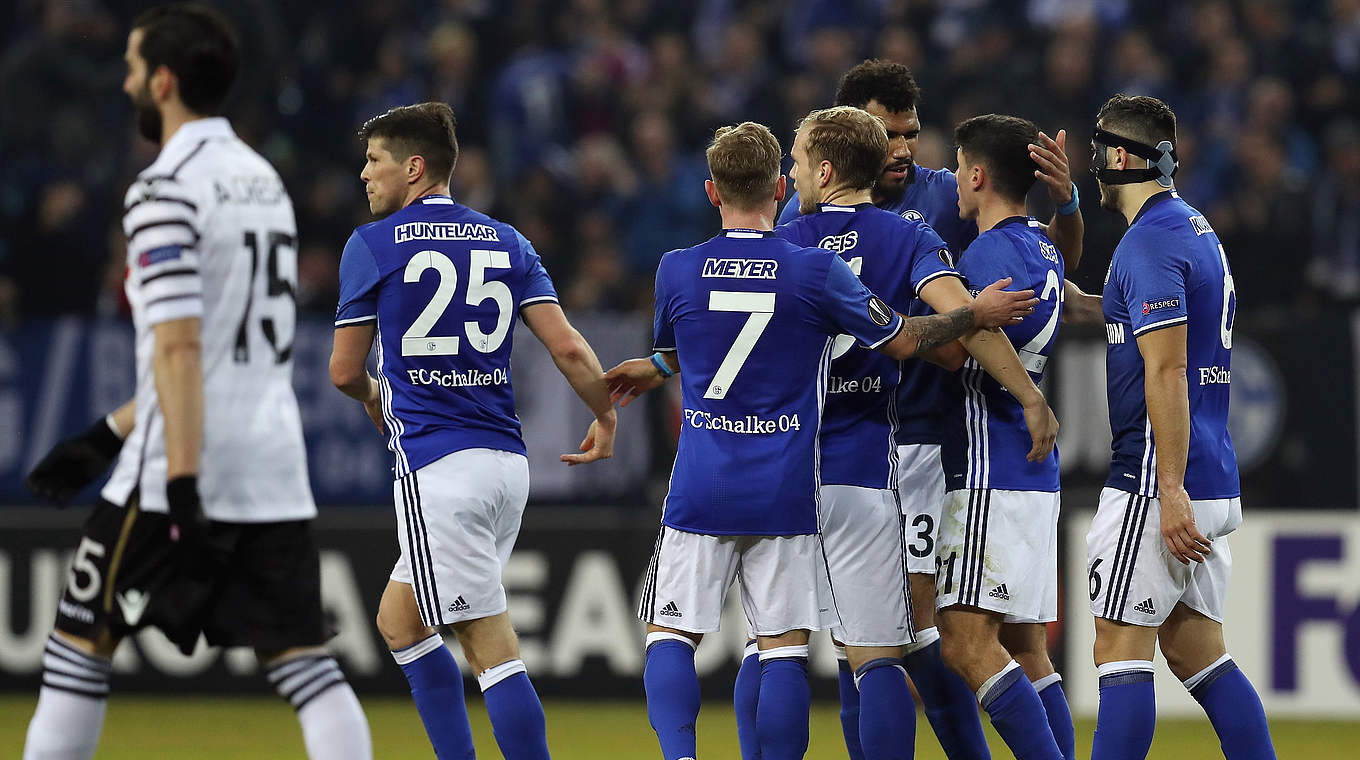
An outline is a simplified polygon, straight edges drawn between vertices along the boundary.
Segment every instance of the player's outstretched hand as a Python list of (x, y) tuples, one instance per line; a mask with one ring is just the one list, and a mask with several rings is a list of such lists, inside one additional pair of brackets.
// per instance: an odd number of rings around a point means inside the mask
[(1041, 399), (1038, 403), (1023, 408), (1024, 418), (1032, 439), (1032, 448), (1027, 456), (1027, 461), (1038, 462), (1048, 457), (1054, 447), (1059, 427), (1056, 417), (1047, 402)]
[(1003, 290), (1012, 283), (1012, 278), (1007, 277), (999, 280), (986, 287), (973, 301), (972, 307), (976, 327), (989, 329), (1019, 323), (1026, 316), (1033, 313), (1038, 302), (1033, 290), (1011, 291)]
[(112, 430), (104, 418), (100, 418), (85, 432), (62, 441), (52, 448), (26, 477), (25, 484), (29, 490), (39, 497), (65, 506), (74, 496), (105, 472), (122, 447), (122, 441)]
[(649, 358), (638, 358), (624, 361), (605, 373), (604, 378), (609, 387), (611, 403), (618, 403), (620, 407), (625, 407), (643, 393), (662, 385), (665, 379), (657, 370)]
[(1191, 561), (1202, 562), (1211, 552), (1211, 542), (1197, 529), (1189, 496), (1183, 486), (1172, 489), (1158, 489), (1161, 505), (1161, 530), (1167, 547), (1173, 556), (1183, 564), (1188, 565)]
[(1057, 205), (1063, 205), (1071, 201), (1072, 195), (1072, 181), (1069, 161), (1065, 150), (1066, 138), (1066, 130), (1059, 130), (1055, 140), (1041, 131), (1037, 135), (1037, 143), (1029, 145), (1030, 156), (1040, 168), (1035, 171), (1036, 178), (1043, 182), (1049, 191), (1050, 199)]
[(571, 466), (589, 463), (612, 457), (617, 422), (617, 418), (611, 410), (611, 417), (603, 423), (598, 418), (591, 423), (587, 433), (580, 446), (580, 454), (562, 454), (560, 460)]

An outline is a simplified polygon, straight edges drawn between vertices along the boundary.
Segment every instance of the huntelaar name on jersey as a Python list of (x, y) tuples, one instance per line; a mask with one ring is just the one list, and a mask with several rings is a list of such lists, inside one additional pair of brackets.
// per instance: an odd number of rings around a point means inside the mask
[(340, 299), (335, 326), (376, 323), (378, 374), (384, 417), (398, 479), (455, 451), (480, 448), (526, 454), (515, 409), (510, 360), (515, 322), (522, 307), (540, 303), (557, 303), (556, 291), (531, 243), (512, 227), (457, 203), (448, 196), (430, 194), (383, 219), (356, 229), (344, 248), (340, 269)]

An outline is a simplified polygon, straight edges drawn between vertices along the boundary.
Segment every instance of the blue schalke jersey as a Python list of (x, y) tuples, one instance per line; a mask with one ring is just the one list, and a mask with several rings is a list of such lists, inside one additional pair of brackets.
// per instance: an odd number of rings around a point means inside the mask
[(1174, 190), (1157, 194), (1147, 201), (1117, 246), (1106, 279), (1102, 302), (1107, 331), (1107, 379), (1113, 455), (1107, 486), (1141, 495), (1157, 497), (1156, 451), (1146, 407), (1144, 362), (1136, 338), (1160, 328), (1187, 325), (1187, 370), (1190, 434), (1184, 485), (1190, 497), (1197, 500), (1230, 498), (1240, 496), (1237, 462), (1228, 427), (1232, 333), (1236, 307), (1234, 283), (1223, 246), (1203, 215), (1183, 201)]
[(455, 203), (450, 197), (429, 195), (377, 222), (357, 227), (345, 246), (340, 267), (340, 301), (335, 324), (339, 326), (377, 321), (377, 365), (384, 415), (398, 478), (456, 451), (480, 447), (526, 454), (515, 409), (510, 370), (513, 329), (519, 307), (558, 300), (552, 283), (532, 245), (511, 226)]
[[(1058, 450), (1036, 464), (1025, 459), (1033, 446), (1020, 403), (970, 357), (944, 389), (944, 432), (941, 454), (946, 477), (946, 490), (979, 489), (1055, 492), (1060, 489)], [(1039, 383), (1056, 340), (1062, 307), (1064, 261), (1034, 218), (1017, 216), (1005, 220), (978, 236), (961, 259), (959, 269), (972, 283), (989, 284), (1004, 277), (1012, 277), (1011, 290), (1032, 289), (1041, 299), (1035, 310), (1020, 323), (1003, 329), (1034, 382)]]
[[(927, 222), (944, 241), (956, 258), (977, 236), (976, 225), (959, 217), (957, 184), (954, 173), (947, 169), (933, 169), (913, 164), (913, 176), (900, 198), (880, 207), (906, 219)], [(902, 363), (898, 395), (899, 422), (896, 437), (899, 444), (940, 444), (944, 419), (939, 412), (943, 385), (949, 381), (949, 374), (941, 368), (922, 359), (909, 359)], [(778, 223), (783, 224), (797, 218), (799, 214), (799, 201), (796, 192), (783, 209)], [(918, 316), (932, 313), (928, 306), (918, 298), (904, 314)]]
[(664, 255), (656, 277), (655, 346), (660, 351), (678, 351), (682, 384), (681, 434), (663, 517), (665, 526), (700, 534), (796, 535), (818, 532), (818, 433), (834, 336), (846, 332), (868, 346), (882, 346), (902, 330), (903, 320), (868, 290), (833, 252), (801, 247), (764, 231), (728, 230), (703, 244)]
[[(896, 487), (896, 431), (898, 419), (896, 394), (902, 363), (858, 344), (849, 335), (839, 336), (834, 343), (821, 431), (821, 482), (883, 489)], [(818, 212), (799, 217), (775, 230), (777, 235), (801, 246), (814, 246), (836, 252), (868, 288), (900, 313), (906, 313), (919, 290), (927, 283), (941, 276), (960, 276), (952, 267), (952, 258), (942, 239), (927, 225), (865, 203), (855, 206), (821, 204)]]

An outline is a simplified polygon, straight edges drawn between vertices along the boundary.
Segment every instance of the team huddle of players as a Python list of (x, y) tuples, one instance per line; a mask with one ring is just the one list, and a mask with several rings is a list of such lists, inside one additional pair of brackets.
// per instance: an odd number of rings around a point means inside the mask
[[(734, 697), (743, 758), (798, 759), (808, 750), (808, 634), (829, 628), (837, 649), (845, 745), (851, 759), (911, 758), (916, 740), (912, 679), (934, 732), (950, 759), (988, 757), (978, 704), (1018, 758), (1074, 758), (1073, 719), (1046, 647), (1045, 624), (1057, 618), (1058, 423), (1039, 388), (1062, 322), (1106, 323), (1113, 462), (1087, 545), (1101, 695), (1093, 758), (1145, 758), (1155, 723), (1151, 662), (1156, 645), (1210, 717), (1228, 759), (1274, 757), (1261, 701), (1225, 650), (1221, 622), (1231, 559), (1225, 537), (1242, 521), (1235, 459), (1226, 426), (1228, 386), (1200, 379), (1227, 376), (1236, 299), (1227, 258), (1208, 221), (1175, 194), (1175, 116), (1161, 100), (1115, 95), (1098, 113), (1091, 146), (1103, 206), (1129, 221), (1099, 297), (1083, 293), (1064, 278), (1080, 262), (1083, 226), (1062, 130), (1052, 139), (1023, 118), (989, 114), (956, 125), (957, 172), (927, 169), (913, 162), (920, 91), (904, 65), (870, 59), (845, 74), (834, 105), (799, 122), (788, 179), (781, 174), (782, 148), (767, 127), (748, 122), (718, 130), (708, 148), (707, 196), (723, 219), (719, 236), (663, 257), (656, 273), (655, 353), (604, 371), (588, 343), (570, 326), (532, 243), (512, 227), (458, 204), (448, 191), (458, 154), (454, 113), (441, 102), (398, 107), (363, 124), (364, 184), (375, 222), (357, 228), (343, 250), (331, 379), (363, 405), (392, 450), (399, 556), (380, 603), (378, 626), (403, 674), (439, 758), (474, 756), (460, 670), (436, 628), (450, 626), (477, 678), (501, 753), (508, 758), (548, 758), (544, 711), (519, 655), (501, 581), (528, 496), (528, 473), (508, 364), (516, 317), (540, 340), (595, 418), (570, 466), (610, 457), (621, 406), (678, 374), (682, 389), (681, 438), (638, 614), (646, 624), (646, 705), (665, 760), (695, 759), (699, 693), (693, 653), (704, 634), (717, 630), (726, 593), (739, 588), (751, 637)], [(43, 662), (43, 684), (24, 758), (91, 758), (100, 734), (114, 650), (125, 635), (151, 624), (190, 651), (197, 641), (254, 647), (273, 687), (295, 707), (310, 757), (370, 758), (367, 719), (327, 649), (297, 404), (289, 386), (297, 239), (291, 204), (275, 172), (216, 115), (239, 62), (234, 33), (214, 12), (182, 3), (143, 13), (129, 33), (125, 84), (143, 132), (162, 152), (126, 194), (127, 290), (137, 331), (137, 397), (45, 456), (28, 480), (37, 494), (64, 501), (118, 460), (84, 531)], [(1027, 215), (1024, 198), (1036, 181), (1044, 184), (1057, 210), (1046, 225)], [(277, 190), (239, 198), (221, 190), (241, 183)]]

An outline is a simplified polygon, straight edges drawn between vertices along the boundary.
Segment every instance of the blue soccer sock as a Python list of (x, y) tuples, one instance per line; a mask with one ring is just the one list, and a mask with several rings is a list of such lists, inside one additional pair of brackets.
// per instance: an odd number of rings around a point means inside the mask
[(1065, 760), (1075, 760), (1075, 739), (1074, 726), (1068, 702), (1061, 684), (1062, 679), (1060, 674), (1054, 673), (1032, 683), (1043, 705), (1056, 742)]
[(1276, 756), (1270, 734), (1269, 727), (1260, 698), (1250, 682), (1229, 655), (1225, 654), (1216, 662), (1183, 683), (1187, 689), (1205, 710), (1219, 738), (1226, 760), (1275, 760)]
[(779, 647), (760, 651), (761, 679), (757, 721), (757, 732), (760, 743), (762, 760), (801, 760), (806, 753), (809, 741), (810, 689), (807, 677), (808, 645)]
[(469, 760), (476, 757), (464, 697), (462, 676), (452, 655), (439, 634), (433, 634), (420, 642), (392, 652), (392, 656), (401, 668), (410, 684), (412, 696), (436, 755), (441, 760)]
[(950, 760), (990, 760), (990, 754), (981, 722), (976, 695), (960, 676), (947, 667), (941, 656), (940, 635), (937, 628), (931, 627), (917, 632), (917, 643), (908, 646), (904, 660), (908, 672), (921, 698), (926, 716), (943, 750)]
[(759, 743), (756, 731), (757, 710), (761, 676), (761, 670), (756, 643), (753, 638), (747, 644), (734, 686), (734, 706), (739, 743), (742, 760), (761, 760)]
[(835, 647), (838, 664), (838, 687), (841, 707), (840, 716), (845, 742), (850, 760), (866, 760), (861, 744), (860, 733), (861, 698), (859, 690), (856, 686), (853, 668), (850, 667), (843, 647)]
[(548, 760), (549, 752), (547, 747), (545, 714), (539, 698), (528, 676), (524, 663), (516, 659), (489, 668), (477, 676), (497, 744), (505, 760)]
[(1106, 663), (1098, 667), (1099, 679), (1099, 704), (1097, 724), (1093, 739), (1092, 760), (1143, 760), (1149, 752), (1154, 734), (1156, 715), (1152, 661), (1132, 660)]
[(680, 634), (655, 632), (647, 634), (644, 679), (648, 716), (657, 735), (665, 760), (682, 760), (696, 757), (696, 724), (700, 706), (699, 683), (694, 663), (695, 643)]
[(877, 658), (863, 664), (855, 671), (854, 680), (860, 694), (860, 737), (863, 748), (863, 757), (870, 757), (876, 760), (911, 760), (914, 754), (915, 732), (915, 711), (905, 671), (899, 658)]
[(992, 724), (1015, 756), (1016, 760), (1062, 760), (1062, 755), (1056, 744), (1040, 699), (1018, 663), (1012, 660), (1005, 668), (987, 680), (977, 692), (981, 705), (990, 715)]

